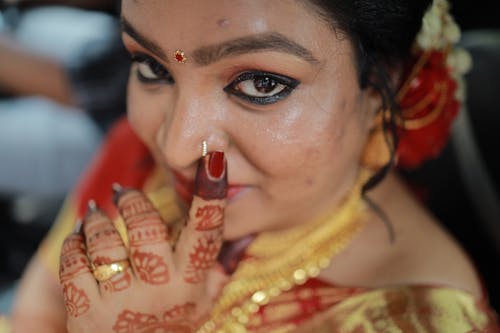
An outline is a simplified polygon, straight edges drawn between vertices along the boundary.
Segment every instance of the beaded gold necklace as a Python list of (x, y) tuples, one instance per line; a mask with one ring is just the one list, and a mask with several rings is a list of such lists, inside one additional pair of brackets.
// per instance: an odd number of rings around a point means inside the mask
[(261, 307), (267, 304), (272, 297), (276, 297), (297, 285), (303, 284), (310, 278), (317, 277), (323, 269), (329, 266), (332, 259), (347, 246), (364, 225), (365, 206), (361, 198), (361, 187), (369, 177), (368, 172), (362, 171), (355, 185), (340, 206), (328, 214), (313, 222), (298, 226), (286, 231), (263, 233), (258, 236), (246, 251), (250, 258), (242, 261), (228, 283), (224, 288), (220, 297), (214, 307), (210, 319), (199, 329), (198, 333), (217, 332), (229, 332), (234, 333), (247, 332), (246, 325), (249, 321), (251, 315), (257, 313)]

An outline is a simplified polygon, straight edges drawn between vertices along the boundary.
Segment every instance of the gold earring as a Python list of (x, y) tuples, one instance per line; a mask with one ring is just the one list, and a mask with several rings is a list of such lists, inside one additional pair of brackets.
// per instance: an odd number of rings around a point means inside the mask
[(382, 117), (378, 116), (375, 122), (375, 126), (369, 135), (368, 139), (361, 157), (361, 165), (366, 168), (373, 171), (377, 171), (379, 170), (390, 162), (392, 157), (392, 153), (390, 145), (393, 145), (392, 141), (390, 137), (388, 138), (384, 130), (382, 122)]
[(208, 145), (206, 140), (203, 140), (201, 146), (202, 153), (202, 157), (205, 157), (208, 153)]

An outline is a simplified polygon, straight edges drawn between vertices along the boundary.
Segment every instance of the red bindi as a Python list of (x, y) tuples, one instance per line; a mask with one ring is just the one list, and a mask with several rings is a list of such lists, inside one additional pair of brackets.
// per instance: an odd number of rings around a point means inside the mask
[(176, 50), (174, 54), (175, 60), (180, 63), (186, 63), (187, 59), (187, 58), (182, 50)]

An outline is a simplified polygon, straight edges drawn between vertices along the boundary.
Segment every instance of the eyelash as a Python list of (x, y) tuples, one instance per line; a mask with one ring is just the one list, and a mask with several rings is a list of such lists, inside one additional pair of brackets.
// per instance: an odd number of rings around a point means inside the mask
[[(223, 89), (226, 93), (231, 94), (245, 101), (258, 105), (267, 105), (275, 103), (287, 97), (300, 83), (298, 80), (282, 75), (274, 73), (259, 71), (248, 71), (242, 73)], [(160, 63), (150, 56), (142, 53), (137, 53), (132, 55), (132, 62), (137, 64), (136, 75), (139, 81), (145, 84), (157, 84), (162, 83), (174, 85), (175, 81), (169, 72)], [(145, 76), (141, 71), (140, 65), (145, 65), (147, 70), (149, 70), (154, 78)], [(255, 94), (246, 93), (242, 89), (253, 89)], [(277, 88), (281, 88), (279, 91), (270, 95), (264, 95), (273, 91)], [(253, 86), (241, 86), (246, 82), (253, 82)], [(272, 89), (267, 91), (270, 87)], [(263, 88), (264, 92), (261, 91)]]
[[(300, 83), (299, 81), (283, 75), (268, 72), (256, 71), (249, 71), (241, 74), (228, 85), (224, 89), (224, 91), (233, 95), (241, 99), (257, 105), (267, 105), (275, 103), (283, 99), (289, 95)], [(272, 95), (260, 96), (252, 95), (242, 92), (240, 85), (247, 81), (253, 81), (253, 89), (255, 89), (257, 93), (265, 94), (258, 90), (266, 87), (262, 85), (257, 87), (258, 80), (262, 83), (268, 84), (273, 90), (268, 92), (272, 92), (277, 87), (282, 86), (282, 89)]]
[[(157, 61), (153, 58), (145, 54), (139, 53), (132, 55), (132, 63), (136, 63), (138, 67), (136, 69), (136, 75), (139, 81), (146, 84), (153, 84), (162, 83), (171, 84), (175, 83), (174, 79), (168, 71)], [(147, 77), (141, 72), (140, 65), (146, 65), (147, 67), (156, 78)]]

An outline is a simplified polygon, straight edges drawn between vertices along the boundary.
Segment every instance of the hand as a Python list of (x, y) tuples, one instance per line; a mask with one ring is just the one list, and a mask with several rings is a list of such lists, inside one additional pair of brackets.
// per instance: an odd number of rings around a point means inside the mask
[[(116, 204), (127, 228), (129, 246), (125, 247), (111, 220), (99, 209), (90, 209), (83, 222), (82, 230), (71, 235), (66, 239), (62, 248), (60, 270), (60, 279), (68, 316), (67, 327), (70, 332), (194, 332), (209, 314), (216, 295), (209, 293), (214, 287), (217, 270), (213, 269), (222, 244), (223, 220), (227, 183), (227, 177), (224, 154), (215, 152), (200, 160), (196, 176), (194, 196), (187, 221), (174, 248), (171, 243), (171, 236), (166, 225), (155, 208), (143, 193), (135, 190), (125, 190), (118, 194)], [(108, 274), (112, 263), (118, 263), (118, 268), (124, 268), (121, 272)]]

